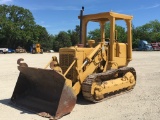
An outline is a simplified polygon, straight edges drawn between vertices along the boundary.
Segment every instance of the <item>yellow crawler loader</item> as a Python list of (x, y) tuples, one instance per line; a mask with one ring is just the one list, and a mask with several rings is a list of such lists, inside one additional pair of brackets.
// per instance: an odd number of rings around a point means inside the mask
[[(113, 95), (120, 94), (133, 89), (136, 83), (136, 70), (132, 67), (127, 67), (128, 63), (132, 60), (132, 28), (131, 24), (132, 16), (117, 13), (113, 12), (107, 12), (95, 14), (83, 15), (83, 9), (81, 9), (79, 19), (80, 19), (81, 37), (80, 45), (63, 48), (59, 49), (59, 62), (57, 57), (53, 56), (51, 61), (49, 63), (45, 68), (47, 68), (50, 64), (50, 69), (38, 68), (30, 67), (20, 59), (16, 62), (19, 64), (18, 69), (20, 72), (13, 94), (11, 98), (11, 102), (17, 106), (33, 111), (38, 114), (42, 116), (49, 117), (53, 117), (56, 119), (58, 119), (65, 115), (70, 113), (76, 104), (77, 96), (81, 91), (84, 97), (84, 98), (90, 101), (94, 102), (98, 102), (103, 100)], [(101, 36), (101, 41), (96, 45), (94, 46), (95, 40), (87, 40), (86, 36), (87, 32), (87, 24), (90, 22), (97, 22), (100, 24)], [(126, 32), (127, 38), (125, 43), (120, 43), (116, 36), (118, 32), (115, 28), (115, 23), (117, 20), (121, 20), (125, 22), (127, 27)], [(105, 36), (105, 26), (106, 22), (110, 24), (110, 35)], [(109, 38), (108, 42), (105, 38)]]
[(32, 51), (32, 54), (40, 53), (43, 54), (43, 49), (42, 49), (40, 44), (38, 43), (36, 44), (31, 45), (33, 46), (32, 49), (31, 53)]

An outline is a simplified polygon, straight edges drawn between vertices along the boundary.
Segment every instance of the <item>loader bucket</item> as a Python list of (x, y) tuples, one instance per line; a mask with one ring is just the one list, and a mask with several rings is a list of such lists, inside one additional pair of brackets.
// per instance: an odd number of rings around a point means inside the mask
[(75, 95), (71, 85), (67, 84), (67, 80), (64, 76), (53, 70), (35, 68), (18, 66), (18, 68), (20, 72), (15, 88), (13, 94), (11, 98), (11, 103), (12, 103), (22, 108), (35, 112), (41, 116), (50, 117), (52, 116), (57, 119), (71, 112), (76, 103), (76, 95)]

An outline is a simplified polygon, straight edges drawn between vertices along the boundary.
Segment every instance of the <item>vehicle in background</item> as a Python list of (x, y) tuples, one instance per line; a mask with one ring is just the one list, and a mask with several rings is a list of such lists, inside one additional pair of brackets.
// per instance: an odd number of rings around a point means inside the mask
[(150, 44), (145, 40), (140, 40), (138, 44), (138, 51), (152, 51), (153, 49), (151, 45), (152, 44)]
[(40, 44), (38, 42), (37, 44), (33, 44), (31, 49), (33, 50), (31, 50), (32, 54), (40, 53), (43, 54), (43, 49), (42, 49)]
[(49, 50), (49, 53), (53, 53), (55, 51), (53, 50)]
[(15, 53), (15, 50), (10, 48), (8, 48), (8, 53)]
[(3, 54), (8, 53), (8, 48), (0, 48), (0, 53), (5, 53)]
[(160, 49), (160, 42), (154, 42), (156, 43), (151, 43), (151, 45), (154, 51), (159, 51)]
[(17, 53), (26, 53), (26, 50), (20, 46), (19, 45), (15, 51)]

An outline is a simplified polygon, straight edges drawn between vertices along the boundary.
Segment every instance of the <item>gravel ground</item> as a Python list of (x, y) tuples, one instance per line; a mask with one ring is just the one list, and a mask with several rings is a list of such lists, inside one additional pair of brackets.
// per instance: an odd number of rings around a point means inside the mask
[[(136, 119), (143, 120), (156, 120), (160, 119), (160, 52), (141, 52), (133, 51), (133, 61), (128, 65), (135, 68), (137, 73), (137, 83), (133, 91), (124, 94), (107, 100), (99, 103), (94, 104), (90, 104), (83, 99), (79, 97), (76, 105), (71, 113), (61, 118), (60, 120), (138, 120)], [(0, 70), (0, 120), (47, 120), (47, 118), (44, 118), (37, 115), (24, 110), (13, 107), (9, 104), (10, 98), (13, 92), (19, 73), (17, 69), (17, 62), (16, 64), (18, 58), (24, 58), (26, 63), (30, 66), (35, 67), (39, 67), (43, 68), (51, 58), (53, 56), (58, 56), (58, 53), (31, 54), (25, 53), (20, 54), (0, 54), (0, 65), (1, 69)]]

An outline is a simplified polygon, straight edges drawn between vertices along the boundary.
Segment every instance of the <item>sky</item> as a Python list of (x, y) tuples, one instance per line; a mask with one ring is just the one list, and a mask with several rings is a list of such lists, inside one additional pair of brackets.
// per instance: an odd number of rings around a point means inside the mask
[[(143, 25), (147, 23), (156, 19), (160, 21), (160, 0), (0, 0), (0, 4), (13, 5), (19, 6), (30, 10), (32, 13), (36, 23), (37, 24), (42, 26), (45, 27), (49, 34), (57, 35), (60, 31), (74, 30), (76, 25), (79, 25), (80, 21), (79, 22), (78, 16), (80, 15), (80, 11), (83, 5), (84, 7), (84, 15), (89, 14), (91, 14), (103, 12), (107, 12), (111, 11), (123, 14), (132, 15), (133, 17), (132, 24), (136, 27)], [(98, 24), (89, 23), (88, 27), (89, 27), (88, 31), (98, 28)], [(122, 24), (123, 27), (123, 23), (119, 23)]]

